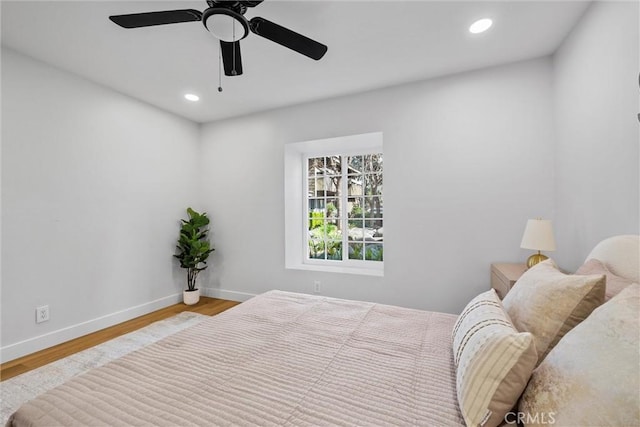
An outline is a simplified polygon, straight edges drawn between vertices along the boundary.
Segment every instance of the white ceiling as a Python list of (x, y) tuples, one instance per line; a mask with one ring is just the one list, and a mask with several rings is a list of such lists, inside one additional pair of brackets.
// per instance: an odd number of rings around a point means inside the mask
[[(458, 72), (548, 55), (556, 49), (586, 9), (588, 3), (579, 1), (469, 1), (290, 1), (268, 0), (247, 12), (246, 17), (261, 16), (326, 44), (329, 52), (317, 62), (253, 34), (241, 41), (244, 75), (236, 77), (223, 77), (224, 92), (218, 93), (218, 43), (201, 23), (195, 22), (126, 30), (108, 21), (108, 15), (188, 8), (205, 10), (206, 1), (2, 1), (2, 44), (16, 50), (199, 123), (283, 106), (343, 95)], [(471, 35), (466, 28), (480, 17), (491, 17), (495, 24), (487, 33)], [(185, 92), (199, 93), (201, 101), (193, 104), (182, 97)]]

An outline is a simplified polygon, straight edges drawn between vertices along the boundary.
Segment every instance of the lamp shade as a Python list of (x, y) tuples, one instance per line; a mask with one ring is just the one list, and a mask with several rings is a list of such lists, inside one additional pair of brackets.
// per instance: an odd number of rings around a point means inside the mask
[(528, 219), (521, 243), (521, 248), (542, 251), (552, 251), (556, 250), (556, 245), (551, 222), (550, 220), (536, 219)]

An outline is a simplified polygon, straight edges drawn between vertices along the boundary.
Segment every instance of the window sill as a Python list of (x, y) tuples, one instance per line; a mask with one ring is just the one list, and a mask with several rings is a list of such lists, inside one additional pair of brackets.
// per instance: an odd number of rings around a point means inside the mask
[(384, 269), (380, 268), (367, 268), (355, 267), (333, 266), (314, 264), (307, 264), (298, 263), (291, 265), (286, 265), (286, 269), (298, 270), (315, 271), (335, 273), (352, 274), (383, 277), (384, 275)]

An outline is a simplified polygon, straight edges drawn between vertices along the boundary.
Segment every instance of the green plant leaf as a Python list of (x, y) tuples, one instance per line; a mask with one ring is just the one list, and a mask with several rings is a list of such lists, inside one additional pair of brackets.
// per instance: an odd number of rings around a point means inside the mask
[(187, 208), (188, 220), (182, 219), (176, 250), (178, 252), (173, 256), (180, 260), (181, 267), (187, 269), (189, 281), (195, 280), (198, 272), (207, 268), (206, 261), (210, 253), (214, 251), (210, 243), (207, 238), (208, 230), (207, 226), (211, 223), (205, 212), (201, 214), (189, 207)]

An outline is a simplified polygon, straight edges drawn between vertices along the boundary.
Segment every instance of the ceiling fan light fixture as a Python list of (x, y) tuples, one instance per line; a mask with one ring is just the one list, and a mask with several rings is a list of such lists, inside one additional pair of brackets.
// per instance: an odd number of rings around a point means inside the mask
[(221, 41), (230, 42), (236, 42), (246, 37), (249, 32), (249, 25), (246, 19), (241, 14), (229, 9), (223, 8), (209, 8), (204, 12), (202, 20), (203, 24), (212, 35)]

